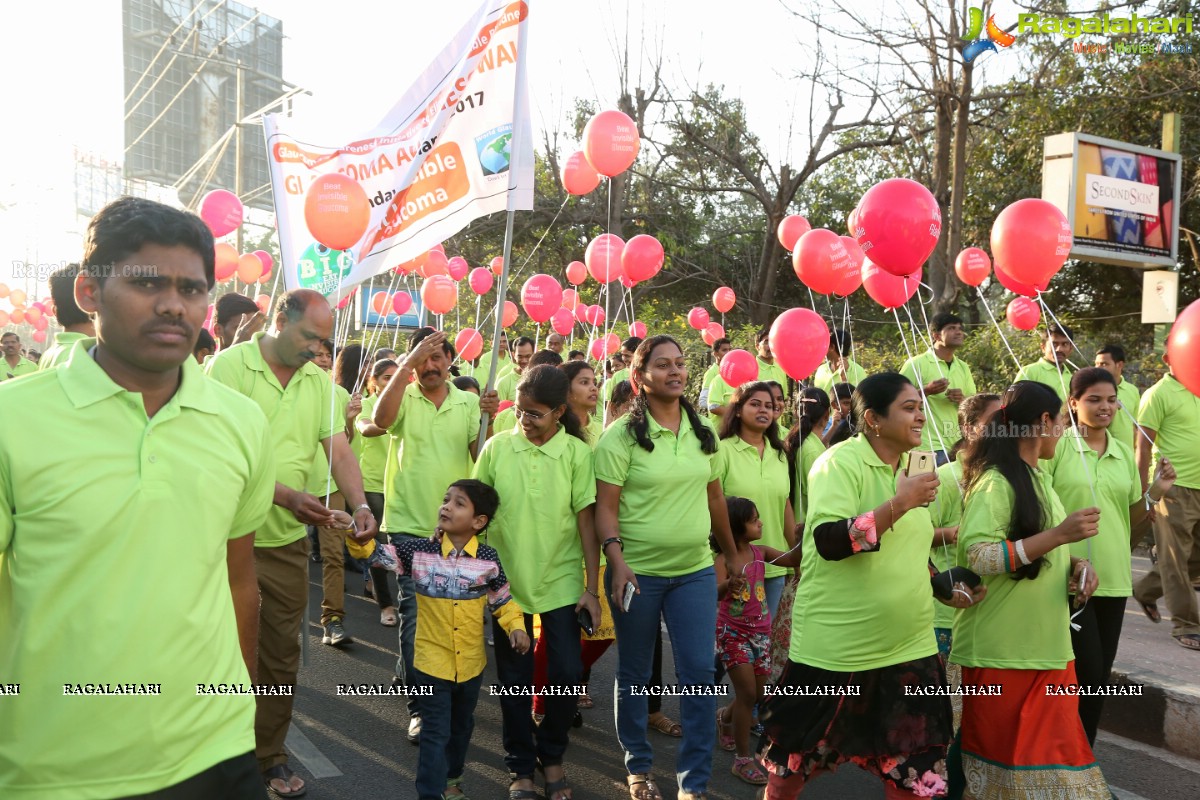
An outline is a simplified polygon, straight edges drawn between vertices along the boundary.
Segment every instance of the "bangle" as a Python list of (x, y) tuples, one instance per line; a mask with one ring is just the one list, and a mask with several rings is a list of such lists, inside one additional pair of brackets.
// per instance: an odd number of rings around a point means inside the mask
[(611, 537), (603, 541), (601, 549), (602, 553), (606, 552), (607, 547), (613, 543), (617, 543), (623, 553), (623, 541), (618, 537)]
[(892, 497), (889, 497), (889, 510), (891, 517), (889, 528), (893, 528), (898, 520), (895, 513), (893, 499)]
[(594, 592), (585, 588), (585, 592), (590, 595), (599, 600), (599, 596), (598, 592)]
[(1022, 564), (1023, 565), (1029, 565), (1031, 561), (1026, 554), (1024, 546), (1023, 540), (1017, 540), (1015, 543), (1015, 550), (1018, 557)]
[(1152, 497), (1149, 488), (1144, 494), (1143, 498), (1147, 505), (1148, 510), (1158, 503), (1162, 499), (1156, 500)]
[(368, 504), (364, 503), (365, 504), (361, 504), (355, 508), (355, 513), (359, 510), (366, 510), (373, 515), (373, 512)]

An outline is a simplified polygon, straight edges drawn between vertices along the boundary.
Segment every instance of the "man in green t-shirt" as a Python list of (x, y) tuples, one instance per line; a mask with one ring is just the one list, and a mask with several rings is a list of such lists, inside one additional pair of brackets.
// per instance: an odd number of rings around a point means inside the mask
[(623, 381), (630, 381), (630, 375), (629, 366), (632, 362), (634, 355), (643, 338), (631, 336), (622, 342), (619, 353), (614, 355), (610, 360), (614, 370), (611, 375), (607, 376), (601, 389), (601, 401), (606, 414), (616, 385)]
[(36, 363), (24, 357), (21, 353), (21, 341), (19, 335), (10, 331), (0, 336), (0, 348), (4, 354), (0, 361), (0, 382), (36, 372), (38, 368)]
[(84, 338), (95, 337), (95, 331), (92, 319), (79, 308), (74, 298), (74, 283), (80, 269), (79, 264), (70, 264), (52, 273), (49, 278), (50, 289), (55, 308), (55, 317), (65, 330), (55, 334), (53, 343), (41, 357), (38, 362), (38, 370), (51, 369), (66, 361), (74, 343)]
[[(522, 336), (515, 340), (512, 347), (513, 359), (513, 368), (502, 377), (497, 376), (496, 391), (500, 401), (516, 401), (516, 386), (525, 372), (534, 353), (535, 343), (530, 337)], [(479, 376), (485, 381), (487, 376)]]
[(1130, 382), (1123, 378), (1126, 356), (1124, 348), (1117, 344), (1110, 343), (1097, 350), (1095, 366), (1109, 371), (1116, 381), (1117, 395), (1121, 407), (1114, 415), (1109, 429), (1110, 433), (1123, 441), (1132, 448), (1136, 448), (1135, 441), (1136, 433), (1135, 428), (1140, 396), (1138, 389)]
[(1042, 358), (1032, 364), (1021, 366), (1016, 380), (1029, 380), (1041, 383), (1053, 389), (1065, 403), (1068, 396), (1072, 375), (1068, 360), (1074, 351), (1073, 333), (1069, 327), (1052, 324), (1042, 332)]
[(938, 466), (947, 463), (949, 452), (961, 437), (957, 415), (959, 406), (965, 397), (976, 394), (976, 387), (968, 364), (954, 354), (965, 342), (965, 333), (962, 318), (946, 312), (936, 313), (929, 326), (933, 344), (930, 350), (909, 359), (902, 367), (901, 374), (922, 388), (925, 401), (926, 423), (922, 432), (922, 448), (935, 452)]
[(715, 378), (719, 377), (719, 370), (721, 362), (726, 354), (732, 349), (731, 341), (727, 338), (719, 338), (713, 342), (712, 347), (713, 364), (707, 369), (703, 377), (698, 406), (703, 411), (708, 412), (708, 399), (711, 387)]
[(851, 331), (844, 329), (832, 329), (825, 361), (818, 367), (811, 380), (811, 385), (822, 389), (832, 397), (834, 385), (839, 383), (858, 384), (867, 377), (867, 372), (851, 356), (853, 349), (853, 340)]

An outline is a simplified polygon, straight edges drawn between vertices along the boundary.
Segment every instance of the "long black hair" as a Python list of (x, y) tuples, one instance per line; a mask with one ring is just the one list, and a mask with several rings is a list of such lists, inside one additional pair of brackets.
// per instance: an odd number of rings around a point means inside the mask
[(367, 354), (361, 344), (351, 343), (343, 346), (337, 353), (333, 371), (334, 381), (340, 385), (346, 390), (348, 394), (352, 394), (359, 390), (358, 380), (364, 368), (367, 364), (366, 359)]
[[(742, 427), (740, 416), (741, 409), (751, 396), (760, 392), (765, 392), (773, 400), (770, 382), (758, 381), (744, 384), (735, 389), (730, 401), (728, 409), (722, 420), (718, 438), (725, 439), (740, 436)], [(778, 435), (777, 427), (773, 419), (764, 432), (764, 437), (770, 445), (777, 453), (780, 459), (784, 459), (784, 446)]]
[[(650, 453), (654, 450), (654, 444), (649, 436), (648, 407), (643, 382), (640, 391), (636, 392), (626, 421), (627, 429), (641, 447)], [(688, 419), (694, 433), (700, 441), (702, 451), (709, 456), (715, 454), (719, 447), (716, 435), (701, 419), (686, 397), (680, 396), (679, 402)], [(644, 375), (648, 370), (648, 363), (654, 349), (663, 344), (672, 344), (682, 353), (682, 348), (674, 338), (668, 335), (658, 335), (645, 339), (636, 349), (631, 366), (631, 374)]]
[[(1008, 541), (1018, 541), (1047, 529), (1045, 499), (1040, 496), (1035, 485), (1032, 469), (1020, 456), (1019, 445), (1022, 439), (1039, 435), (1033, 432), (1046, 414), (1057, 420), (1063, 402), (1052, 389), (1040, 383), (1023, 380), (1012, 384), (1003, 396), (1001, 407), (994, 415), (982, 435), (967, 444), (962, 455), (965, 490), (969, 492), (989, 469), (995, 469), (1009, 482), (1015, 497), (1007, 534)], [(1044, 561), (1044, 556), (1012, 572), (1013, 579), (1036, 578)]]
[(564, 372), (556, 366), (544, 364), (526, 369), (516, 387), (516, 393), (551, 409), (564, 407), (564, 413), (560, 420), (568, 434), (586, 442), (587, 440), (580, 421), (571, 409), (567, 401), (570, 387), (570, 380)]
[[(784, 440), (784, 446), (789, 468), (789, 476), (793, 494), (796, 485), (797, 465), (803, 443), (819, 421), (829, 413), (831, 406), (829, 397), (824, 390), (818, 387), (806, 387), (800, 391), (797, 419)], [(797, 498), (791, 497), (793, 504)]]

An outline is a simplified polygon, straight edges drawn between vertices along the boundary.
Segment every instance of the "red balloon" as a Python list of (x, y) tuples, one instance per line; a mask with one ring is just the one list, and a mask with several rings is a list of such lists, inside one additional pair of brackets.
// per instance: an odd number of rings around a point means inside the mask
[(370, 224), (370, 203), (365, 192), (357, 181), (343, 174), (335, 172), (321, 176), (312, 182), (305, 199), (305, 220), (310, 232), (317, 241), (335, 250), (348, 250), (362, 238)]
[(598, 236), (589, 243), (585, 251), (585, 264), (590, 275), (599, 283), (607, 283), (618, 279), (621, 275), (621, 263), (625, 242), (619, 237), (613, 234), (604, 233)]
[(40, 332), (45, 331), (48, 325), (48, 321), (45, 316), (40, 315), (35, 319), (31, 321), (36, 331)]
[(273, 267), (274, 262), (272, 257), (268, 252), (261, 250), (257, 250), (252, 252), (260, 261), (262, 263), (264, 275), (269, 274)]
[(31, 307), (25, 310), (25, 318), (28, 323), (36, 323), (43, 315), (42, 307), (40, 303), (34, 303)]
[(578, 303), (573, 310), (575, 320), (581, 324), (587, 324), (587, 316), (591, 307), (582, 303)]
[(621, 255), (621, 266), (624, 273), (630, 280), (637, 281), (648, 280), (656, 275), (662, 268), (665, 258), (664, 250), (661, 244), (655, 237), (645, 234), (640, 234), (630, 239), (625, 245)]
[(963, 250), (956, 259), (955, 266), (956, 274), (964, 284), (974, 287), (979, 287), (982, 283), (991, 273), (991, 261), (986, 252), (978, 247), (970, 247)]
[(532, 276), (526, 281), (521, 291), (521, 299), (522, 305), (531, 319), (540, 324), (550, 321), (551, 317), (562, 305), (562, 289), (558, 281), (548, 275), (539, 273)]
[(562, 299), (562, 306), (573, 312), (579, 304), (579, 299), (578, 294), (575, 289), (568, 288), (563, 290)]
[(499, 403), (498, 411), (501, 412), (515, 405), (514, 401), (508, 400), (504, 400)]
[(454, 345), (460, 359), (464, 361), (473, 361), (481, 355), (483, 347), (483, 339), (480, 333), (474, 328), (464, 328), (455, 336)]
[(584, 195), (592, 191), (599, 185), (600, 176), (587, 160), (585, 155), (581, 150), (571, 154), (564, 163), (561, 172), (561, 181), (564, 188), (570, 195)]
[(793, 251), (798, 240), (811, 230), (811, 225), (804, 217), (797, 215), (784, 217), (777, 229), (777, 239), (786, 251)]
[[(256, 305), (263, 314), (268, 314), (269, 312), (271, 300), (270, 296), (266, 294), (258, 294), (255, 298)], [(207, 328), (210, 319), (206, 319), (205, 327)]]
[(370, 301), (371, 307), (375, 314), (386, 314), (385, 309), (391, 305), (391, 299), (386, 291), (379, 291), (373, 293)]
[(592, 340), (590, 347), (590, 351), (594, 360), (599, 360), (609, 355), (616, 353), (620, 348), (621, 341), (618, 335), (610, 332), (609, 334)]
[(504, 260), (502, 256), (498, 256), (491, 259), (490, 266), (491, 270), (494, 275), (499, 276), (502, 274), (504, 265)]
[(412, 296), (406, 291), (402, 291), (394, 294), (391, 299), (391, 308), (393, 313), (399, 316), (405, 315), (411, 308), (413, 304)]
[(710, 323), (710, 318), (707, 310), (702, 307), (695, 307), (688, 312), (687, 319), (689, 326), (696, 330), (702, 330)]
[(898, 276), (884, 270), (868, 257), (863, 262), (862, 272), (863, 284), (868, 295), (886, 310), (891, 310), (904, 305), (916, 292), (922, 278), (922, 272), (920, 268), (913, 274), (906, 276)]
[(847, 215), (847, 229), (849, 236), (856, 239), (859, 234), (858, 231), (858, 221), (857, 223), (858, 208), (856, 207)]
[(470, 271), (469, 265), (465, 258), (458, 256), (449, 259), (447, 263), (447, 274), (455, 281), (461, 281)]
[(847, 297), (859, 288), (862, 284), (861, 268), (865, 255), (854, 239), (849, 236), (839, 236), (849, 256), (852, 269), (845, 274), (834, 289), (834, 295), (841, 297)]
[(852, 269), (850, 256), (838, 235), (827, 229), (814, 229), (803, 235), (796, 244), (793, 253), (793, 265), (795, 273), (802, 283), (818, 294), (826, 295), (831, 293), (842, 284), (847, 273)]
[(706, 345), (712, 346), (717, 339), (724, 338), (725, 334), (724, 328), (720, 323), (714, 322), (710, 322), (705, 328), (703, 332), (702, 337)]
[(33, 341), (37, 343), (45, 343), (47, 336), (44, 327), (45, 324), (43, 319), (43, 327), (35, 330), (32, 334)]
[(1025, 297), (1017, 297), (1009, 302), (1006, 312), (1006, 316), (1010, 324), (1018, 330), (1027, 331), (1035, 329), (1040, 321), (1041, 317), (1039, 306), (1035, 301)]
[(417, 269), (418, 274), (425, 278), (431, 277), (435, 275), (444, 275), (449, 276), (449, 262), (443, 251), (436, 249), (431, 249), (423, 257), (420, 264)]
[(628, 288), (633, 288), (637, 285), (637, 281), (631, 280), (627, 275), (622, 275), (619, 280), (623, 287)]
[(1173, 376), (1195, 395), (1200, 396), (1200, 299), (1193, 302), (1181, 312), (1173, 324), (1166, 343), (1166, 357), (1169, 361)]
[(639, 152), (640, 140), (636, 125), (630, 117), (618, 110), (607, 110), (598, 113), (588, 121), (583, 132), (583, 151), (589, 164), (600, 174), (611, 178), (623, 172), (633, 164)]
[(631, 337), (645, 338), (647, 333), (647, 326), (642, 322), (636, 320), (629, 325), (629, 333)]
[(468, 282), (472, 291), (478, 295), (483, 295), (490, 291), (494, 282), (493, 274), (487, 269), (482, 267), (478, 267), (470, 271)]
[(236, 270), (238, 279), (246, 283), (254, 283), (261, 277), (263, 270), (263, 266), (261, 261), (257, 256), (252, 253), (246, 253), (239, 257)]
[(551, 326), (555, 332), (563, 336), (569, 336), (573, 330), (575, 320), (571, 310), (564, 306), (555, 311), (552, 315), (550, 320)]
[(931, 192), (918, 182), (902, 178), (893, 178), (881, 182), (872, 187), (863, 195), (857, 210), (858, 243), (868, 258), (887, 272), (899, 276), (911, 274), (919, 269), (936, 247), (941, 232), (941, 211)]
[(1027, 297), (1034, 297), (1039, 291), (1043, 291), (1048, 287), (1044, 284), (1040, 285), (1032, 285), (1023, 283), (1018, 281), (1012, 277), (997, 263), (994, 268), (994, 272), (995, 276), (1002, 286), (1013, 293)]
[(735, 349), (729, 351), (721, 361), (719, 371), (721, 377), (730, 387), (737, 387), (757, 379), (759, 372), (759, 365), (755, 356), (744, 349)]
[(1009, 276), (1022, 283), (1045, 286), (1062, 267), (1069, 255), (1073, 241), (1071, 228), (1064, 214), (1050, 202), (1037, 198), (1026, 198), (1014, 202), (1000, 212), (993, 224), (991, 235), (991, 249), (997, 266), (1002, 265)]
[(519, 313), (516, 304), (511, 301), (506, 300), (503, 305), (502, 320), (502, 327), (506, 328), (510, 327), (516, 322)]
[(725, 286), (721, 286), (714, 293), (712, 299), (713, 304), (717, 311), (723, 314), (729, 312), (734, 306), (736, 302), (736, 294), (732, 288)]
[(606, 314), (603, 308), (598, 305), (592, 305), (586, 308), (584, 319), (588, 324), (596, 327), (600, 327), (604, 325), (606, 318)]
[(244, 207), (238, 197), (232, 192), (220, 188), (207, 193), (200, 202), (199, 215), (216, 237), (224, 236), (234, 231), (242, 224), (244, 216)]
[(232, 245), (225, 243), (216, 243), (215, 248), (215, 278), (217, 282), (223, 282), (231, 278), (237, 272), (239, 256), (236, 249)]
[(573, 285), (577, 286), (583, 283), (587, 277), (587, 269), (583, 262), (577, 261), (571, 261), (566, 268), (566, 279)]
[(824, 359), (829, 347), (829, 329), (825, 321), (811, 309), (793, 308), (781, 313), (772, 325), (769, 334), (769, 343), (776, 362), (787, 375), (796, 380), (802, 381), (812, 374)]
[(420, 288), (421, 298), (426, 308), (436, 314), (444, 314), (452, 310), (457, 302), (457, 284), (446, 275), (434, 275), (425, 279)]

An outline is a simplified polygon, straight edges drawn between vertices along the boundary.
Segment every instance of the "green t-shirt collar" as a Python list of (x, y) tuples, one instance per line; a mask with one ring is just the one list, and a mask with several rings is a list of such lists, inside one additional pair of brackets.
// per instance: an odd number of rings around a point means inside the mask
[[(57, 373), (64, 391), (76, 408), (83, 408), (122, 393), (133, 394), (116, 383), (88, 353), (97, 343), (97, 339), (85, 337), (77, 340), (73, 346), (69, 360)], [(213, 388), (200, 369), (194, 358), (188, 357), (181, 365), (182, 374), (179, 388), (168, 404), (188, 407), (210, 414), (218, 413), (217, 404), (212, 394)]]

